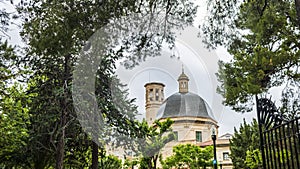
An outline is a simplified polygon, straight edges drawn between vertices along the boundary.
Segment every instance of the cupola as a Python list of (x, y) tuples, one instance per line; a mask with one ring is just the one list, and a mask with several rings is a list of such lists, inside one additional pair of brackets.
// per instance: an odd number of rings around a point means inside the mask
[(189, 80), (188, 76), (184, 73), (184, 69), (182, 66), (182, 72), (180, 76), (178, 77), (179, 93), (188, 93), (188, 84)]

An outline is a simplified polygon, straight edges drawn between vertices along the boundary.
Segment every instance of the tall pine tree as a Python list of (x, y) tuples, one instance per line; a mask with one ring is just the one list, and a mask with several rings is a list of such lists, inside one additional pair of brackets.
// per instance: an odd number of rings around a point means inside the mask
[(249, 169), (249, 168), (246, 163), (247, 151), (251, 152), (259, 149), (259, 133), (258, 124), (256, 120), (254, 118), (250, 125), (246, 123), (245, 118), (238, 131), (235, 127), (234, 130), (234, 134), (231, 140), (230, 141), (230, 150), (231, 152), (230, 157), (232, 161), (235, 168), (245, 169)]

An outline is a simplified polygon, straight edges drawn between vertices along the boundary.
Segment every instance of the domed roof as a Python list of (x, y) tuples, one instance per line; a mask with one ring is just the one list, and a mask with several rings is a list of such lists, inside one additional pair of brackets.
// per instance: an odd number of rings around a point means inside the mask
[(175, 117), (202, 117), (214, 119), (212, 113), (212, 112), (208, 104), (199, 96), (195, 94), (189, 92), (187, 93), (176, 93), (167, 98), (163, 103), (159, 109), (157, 114), (156, 119), (168, 118)]

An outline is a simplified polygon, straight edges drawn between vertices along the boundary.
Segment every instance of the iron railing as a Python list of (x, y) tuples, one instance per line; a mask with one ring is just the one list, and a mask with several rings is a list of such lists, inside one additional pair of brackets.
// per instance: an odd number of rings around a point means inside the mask
[(263, 169), (300, 169), (300, 117), (296, 117), (293, 119), (289, 120), (282, 115), (278, 110), (273, 102), (270, 99), (262, 98), (257, 100), (257, 113), (259, 126), (260, 136), (260, 147), (262, 155)]

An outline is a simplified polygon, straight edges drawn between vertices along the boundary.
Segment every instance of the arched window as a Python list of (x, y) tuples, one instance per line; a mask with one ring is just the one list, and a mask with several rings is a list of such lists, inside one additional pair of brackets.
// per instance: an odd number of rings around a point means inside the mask
[(154, 97), (153, 90), (154, 89), (150, 89), (149, 92), (149, 101), (153, 101), (153, 95)]
[(156, 101), (159, 101), (159, 89), (156, 89), (155, 92)]
[(185, 82), (181, 82), (182, 89), (183, 88), (185, 88)]

